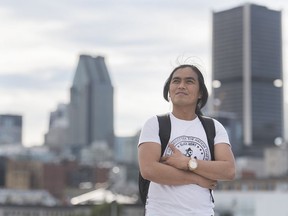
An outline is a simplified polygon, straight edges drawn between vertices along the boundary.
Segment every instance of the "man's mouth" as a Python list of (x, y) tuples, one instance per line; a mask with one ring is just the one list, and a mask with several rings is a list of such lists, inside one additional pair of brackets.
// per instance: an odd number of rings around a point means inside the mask
[(187, 93), (185, 92), (177, 92), (176, 95), (187, 95)]

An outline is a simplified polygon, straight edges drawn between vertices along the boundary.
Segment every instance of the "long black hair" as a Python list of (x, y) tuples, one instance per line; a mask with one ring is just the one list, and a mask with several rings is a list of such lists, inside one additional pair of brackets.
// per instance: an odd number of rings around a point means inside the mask
[(208, 93), (207, 88), (205, 84), (204, 78), (201, 72), (196, 66), (188, 64), (185, 64), (178, 66), (173, 70), (168, 78), (165, 83), (163, 90), (163, 96), (165, 100), (169, 102), (168, 93), (169, 95), (169, 87), (173, 76), (175, 72), (179, 69), (185, 68), (187, 67), (192, 69), (197, 75), (198, 76), (199, 88), (201, 94), (201, 98), (198, 99), (196, 108), (195, 113), (198, 115), (202, 115), (201, 109), (206, 105), (208, 98)]

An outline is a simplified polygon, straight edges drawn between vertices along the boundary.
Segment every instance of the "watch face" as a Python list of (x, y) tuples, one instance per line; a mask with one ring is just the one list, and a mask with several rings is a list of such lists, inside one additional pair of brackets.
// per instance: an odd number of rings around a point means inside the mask
[(195, 159), (190, 159), (189, 162), (189, 167), (192, 171), (193, 170), (197, 168), (197, 163)]

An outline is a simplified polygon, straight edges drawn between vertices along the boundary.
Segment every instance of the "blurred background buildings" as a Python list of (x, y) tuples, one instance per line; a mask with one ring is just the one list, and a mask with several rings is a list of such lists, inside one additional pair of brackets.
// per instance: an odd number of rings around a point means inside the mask
[[(116, 195), (122, 195), (121, 200), (125, 203), (137, 203), (138, 185), (138, 174), (137, 147), (139, 131), (135, 131), (135, 136), (120, 137), (114, 136), (114, 90), (104, 56), (92, 56), (84, 54), (80, 56), (70, 90), (70, 100), (68, 104), (61, 103), (50, 113), (48, 129), (43, 146), (24, 148), (21, 144), (22, 138), (22, 115), (0, 114), (0, 186), (10, 191), (11, 193), (1, 200), (2, 204), (17, 204), (17, 199), (11, 199), (15, 195), (10, 190), (23, 191), (34, 191), (36, 198), (42, 191), (49, 192), (41, 205), (72, 205), (74, 199), (74, 204), (93, 204), (107, 201), (108, 191), (115, 195), (110, 201), (116, 200)], [(212, 106), (205, 111), (220, 121), (228, 131), (236, 158), (237, 164), (237, 179), (232, 182), (218, 182), (219, 200), (228, 203), (229, 193), (224, 193), (228, 191), (253, 191), (288, 191), (288, 151), (284, 137), (284, 116), (282, 56), (282, 44), (281, 11), (271, 10), (263, 6), (251, 4), (245, 4), (234, 8), (213, 13), (213, 25), (212, 74), (213, 86), (211, 100)], [(235, 200), (242, 205), (243, 199), (235, 196)], [(98, 194), (102, 194), (102, 200), (95, 200)], [(55, 198), (52, 202), (50, 195)], [(217, 189), (215, 193), (217, 199)]]

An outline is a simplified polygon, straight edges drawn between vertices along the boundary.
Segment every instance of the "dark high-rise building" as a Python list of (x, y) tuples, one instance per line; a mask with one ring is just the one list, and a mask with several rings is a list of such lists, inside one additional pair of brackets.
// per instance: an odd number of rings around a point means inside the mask
[(114, 141), (114, 129), (113, 94), (113, 88), (107, 68), (103, 57), (100, 56), (94, 57), (86, 55), (81, 55), (78, 64), (71, 89), (70, 103), (68, 108), (69, 128), (69, 141), (71, 145), (76, 146), (80, 148), (89, 146), (95, 142), (105, 142), (111, 146)]
[(218, 12), (213, 12), (213, 34), (212, 65), (213, 83), (216, 84), (213, 89), (215, 107), (220, 111), (234, 113), (242, 124), (238, 132), (241, 134), (241, 142), (248, 146), (262, 146), (273, 145), (275, 138), (279, 137), (283, 137), (283, 103), (282, 44), (281, 15), (281, 11), (272, 10), (262, 6), (251, 4), (247, 4), (227, 10)]
[(0, 144), (22, 144), (22, 117), (21, 115), (3, 114), (4, 115), (0, 115)]

